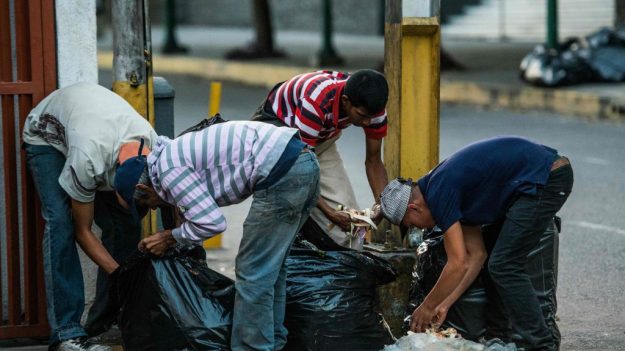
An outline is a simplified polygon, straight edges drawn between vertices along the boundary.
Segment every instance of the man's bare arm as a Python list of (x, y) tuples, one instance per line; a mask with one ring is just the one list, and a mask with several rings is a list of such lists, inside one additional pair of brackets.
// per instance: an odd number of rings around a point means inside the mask
[(439, 318), (438, 322), (441, 323), (446, 319), (446, 315), (451, 306), (453, 305), (475, 280), (482, 268), (487, 256), (482, 236), (481, 229), (479, 226), (462, 226), (466, 248), (468, 268), (460, 283), (452, 293), (439, 305), (438, 310)]
[(447, 262), (438, 280), (433, 288), (426, 297), (423, 302), (412, 314), (411, 326), (411, 330), (418, 332), (423, 332), (435, 318), (437, 308), (458, 286), (467, 272), (468, 268), (465, 243), (461, 226), (459, 222), (455, 222), (444, 234), (444, 242), (445, 248), (448, 258)]
[(384, 188), (388, 183), (388, 178), (386, 170), (382, 160), (381, 149), (382, 151), (382, 139), (376, 139), (366, 138), (366, 152), (365, 167), (368, 181), (370, 186), (376, 203), (379, 202), (379, 197)]
[(108, 273), (112, 273), (119, 265), (101, 243), (91, 229), (94, 217), (94, 202), (83, 203), (72, 199), (72, 211), (74, 222), (76, 240), (85, 253), (100, 267)]

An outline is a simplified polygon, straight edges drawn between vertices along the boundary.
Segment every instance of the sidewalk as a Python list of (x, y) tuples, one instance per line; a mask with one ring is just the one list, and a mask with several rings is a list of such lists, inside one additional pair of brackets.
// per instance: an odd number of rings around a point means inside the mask
[[(625, 83), (615, 84), (588, 84), (552, 89), (531, 87), (518, 79), (518, 66), (523, 56), (531, 50), (536, 43), (494, 42), (449, 38), (444, 36), (442, 40), (443, 46), (452, 57), (465, 66), (466, 70), (443, 72), (441, 76), (441, 103), (468, 103), (490, 108), (504, 108), (522, 110), (543, 110), (595, 120), (625, 121)], [(253, 39), (252, 29), (196, 27), (182, 26), (177, 30), (178, 43), (191, 49), (187, 55), (160, 55), (160, 47), (163, 41), (163, 30), (159, 26), (152, 29), (154, 74), (184, 74), (212, 80), (222, 80), (257, 86), (270, 87), (299, 73), (320, 69), (314, 62), (321, 43), (321, 33), (310, 32), (278, 31), (276, 37), (276, 46), (288, 54), (287, 58), (246, 61), (229, 61), (222, 58), (229, 49), (244, 46)], [(334, 40), (336, 50), (345, 60), (344, 66), (327, 68), (349, 71), (364, 68), (379, 68), (383, 63), (383, 38), (379, 36), (339, 35)], [(110, 33), (99, 40), (98, 62), (101, 68), (110, 68), (112, 64), (112, 39)]]

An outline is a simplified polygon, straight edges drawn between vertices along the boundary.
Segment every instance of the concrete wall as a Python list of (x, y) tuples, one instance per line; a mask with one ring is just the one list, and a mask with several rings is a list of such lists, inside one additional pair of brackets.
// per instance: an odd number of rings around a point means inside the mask
[(56, 17), (57, 49), (58, 87), (64, 87), (80, 81), (98, 82), (96, 43), (96, 9), (94, 1), (74, 0), (55, 0)]
[[(58, 84), (60, 88), (68, 86), (80, 81), (98, 82), (98, 78), (96, 42), (96, 6), (94, 1), (74, 0), (55, 0), (56, 20)], [(95, 287), (96, 267), (90, 259), (79, 249), (84, 280), (87, 311), (95, 296)]]

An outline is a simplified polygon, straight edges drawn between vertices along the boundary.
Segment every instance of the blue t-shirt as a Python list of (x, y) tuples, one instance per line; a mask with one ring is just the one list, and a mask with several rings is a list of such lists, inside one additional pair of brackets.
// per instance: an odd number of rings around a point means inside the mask
[(557, 155), (556, 150), (520, 137), (496, 137), (473, 143), (456, 152), (419, 180), (418, 185), (439, 228), (444, 232), (457, 221), (470, 225), (477, 225), (493, 223), (504, 215), (507, 208), (516, 193), (536, 194), (536, 185), (545, 185), (548, 180), (551, 166)]

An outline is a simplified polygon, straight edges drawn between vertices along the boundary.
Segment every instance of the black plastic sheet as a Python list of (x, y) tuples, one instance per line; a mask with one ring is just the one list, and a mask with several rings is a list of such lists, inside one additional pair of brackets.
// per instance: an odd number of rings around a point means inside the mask
[(391, 344), (395, 341), (381, 314), (377, 312), (375, 297), (375, 287), (394, 281), (397, 276), (388, 262), (369, 253), (345, 249), (338, 251), (323, 251), (303, 240), (297, 240), (286, 260), (287, 270), (287, 297), (285, 325), (289, 332), (285, 350), (307, 350), (311, 351), (332, 350), (381, 350), (386, 344)]
[(118, 296), (121, 307), (119, 325), (122, 335), (124, 349), (128, 351), (145, 350), (220, 350), (229, 349), (234, 297), (234, 288), (233, 281), (226, 277), (209, 269), (205, 263), (205, 250), (198, 246), (192, 247), (179, 245), (171, 249), (161, 258), (155, 258), (147, 254), (138, 252), (128, 259), (121, 269), (118, 279)]
[(585, 82), (625, 82), (625, 28), (613, 30), (606, 28), (602, 29), (584, 38), (575, 38), (565, 41), (558, 50), (549, 49), (544, 45), (538, 45), (528, 54), (524, 57), (520, 65), (520, 75), (521, 79), (534, 85), (551, 87), (577, 84)]
[[(442, 327), (454, 327), (464, 338), (476, 341), (485, 335), (487, 327), (505, 331), (513, 341), (518, 338), (504, 314), (495, 316), (490, 312), (491, 304), (498, 303), (490, 298), (486, 288), (489, 278), (483, 269), (476, 280), (451, 308)], [(555, 217), (553, 223), (549, 225), (536, 248), (529, 253), (526, 268), (539, 300), (547, 326), (551, 331), (556, 344), (560, 344), (561, 337), (556, 321), (557, 305), (556, 294), (558, 265), (560, 218)], [(446, 258), (441, 231), (430, 231), (425, 234), (424, 239), (428, 247), (427, 251), (419, 256), (415, 267), (413, 285), (410, 292), (410, 299), (407, 307), (406, 330), (409, 325), (409, 318), (415, 308), (419, 306), (436, 282), (446, 262)], [(489, 253), (497, 239), (497, 235), (484, 235), (486, 248)], [(497, 233), (497, 228), (487, 228)], [(483, 232), (488, 229), (484, 227)]]

